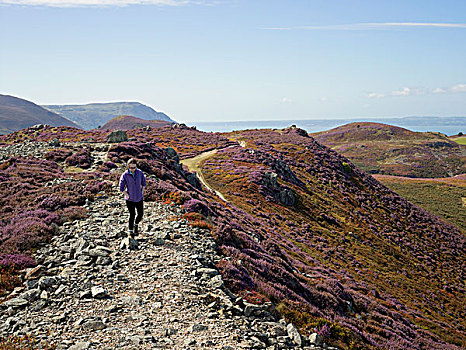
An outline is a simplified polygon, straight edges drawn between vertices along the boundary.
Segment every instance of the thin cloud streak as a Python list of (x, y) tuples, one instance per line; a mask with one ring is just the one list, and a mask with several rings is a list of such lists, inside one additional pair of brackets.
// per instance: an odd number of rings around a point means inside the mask
[(423, 88), (416, 88), (404, 87), (400, 90), (391, 91), (389, 94), (385, 93), (371, 92), (366, 94), (366, 98), (372, 99), (376, 98), (377, 99), (388, 97), (390, 96), (395, 97), (420, 96), (425, 95), (449, 94), (466, 93), (466, 84), (457, 84), (448, 87), (442, 88), (435, 88), (431, 89)]
[(109, 6), (123, 7), (131, 5), (148, 5), (169, 6), (198, 5), (210, 5), (218, 3), (218, 1), (200, 0), (0, 0), (0, 5), (36, 6), (57, 7), (67, 8), (72, 7), (111, 7)]
[(446, 23), (424, 22), (384, 22), (380, 23), (361, 23), (338, 25), (314, 26), (300, 26), (278, 27), (264, 27), (261, 29), (270, 30), (277, 30), (281, 31), (288, 30), (325, 30), (348, 31), (368, 30), (385, 29), (414, 28), (453, 28), (466, 29), (466, 23)]

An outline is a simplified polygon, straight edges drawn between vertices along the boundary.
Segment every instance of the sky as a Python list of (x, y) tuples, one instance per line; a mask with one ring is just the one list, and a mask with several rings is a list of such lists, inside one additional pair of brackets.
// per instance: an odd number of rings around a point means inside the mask
[(466, 116), (466, 0), (456, 0), (181, 0), (0, 0), (0, 93), (20, 97), (38, 104), (82, 104), (96, 102), (135, 101), (146, 104), (180, 122), (255, 120), (277, 120), (397, 117), (420, 115), (437, 116)]

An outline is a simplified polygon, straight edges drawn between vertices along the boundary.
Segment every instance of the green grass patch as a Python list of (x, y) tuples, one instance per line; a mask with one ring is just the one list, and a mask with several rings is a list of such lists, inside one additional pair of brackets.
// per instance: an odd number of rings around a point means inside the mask
[(450, 223), (456, 226), (466, 233), (466, 207), (465, 203), (466, 197), (466, 187), (429, 180), (412, 180), (404, 181), (399, 179), (385, 178), (379, 178), (378, 180), (391, 189), (415, 204), (441, 217)]
[(453, 141), (457, 143), (462, 145), (466, 145), (466, 136), (461, 136), (463, 137), (451, 138), (452, 142)]

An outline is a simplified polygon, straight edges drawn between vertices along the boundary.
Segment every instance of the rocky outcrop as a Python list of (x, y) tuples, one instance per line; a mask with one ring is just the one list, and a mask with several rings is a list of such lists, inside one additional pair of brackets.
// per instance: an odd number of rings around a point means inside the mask
[(266, 192), (270, 192), (276, 201), (282, 204), (289, 206), (293, 206), (295, 202), (295, 197), (292, 190), (285, 186), (280, 185), (277, 180), (279, 176), (273, 172), (263, 173), (263, 185)]
[(118, 143), (126, 141), (128, 141), (128, 137), (125, 131), (121, 130), (116, 130), (118, 131), (113, 131), (108, 135), (107, 142), (112, 143)]

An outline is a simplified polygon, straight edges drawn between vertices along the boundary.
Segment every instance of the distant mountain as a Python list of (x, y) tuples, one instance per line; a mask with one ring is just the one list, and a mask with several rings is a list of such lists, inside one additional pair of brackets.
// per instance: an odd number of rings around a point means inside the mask
[(150, 107), (137, 102), (117, 102), (113, 103), (96, 103), (81, 105), (45, 105), (44, 108), (61, 115), (72, 120), (86, 129), (92, 129), (103, 125), (116, 116), (125, 115), (129, 115), (148, 120), (162, 120), (170, 122), (174, 122), (171, 118), (164, 113), (156, 111)]
[(146, 120), (132, 116), (122, 115), (123, 116), (118, 116), (112, 119), (100, 128), (102, 129), (115, 130), (129, 130), (133, 129), (147, 126), (154, 127), (160, 127), (170, 125), (174, 123), (163, 120)]
[(457, 144), (443, 134), (435, 132), (415, 132), (399, 127), (385, 124), (369, 122), (354, 122), (330, 130), (311, 134), (316, 140), (349, 158), (360, 168), (371, 173), (413, 177), (421, 178), (446, 177), (466, 173), (466, 146)]
[(0, 134), (5, 134), (27, 128), (37, 124), (48, 124), (52, 126), (67, 126), (80, 127), (75, 123), (57, 114), (47, 110), (29, 101), (17, 97), (6, 95), (0, 95)]

